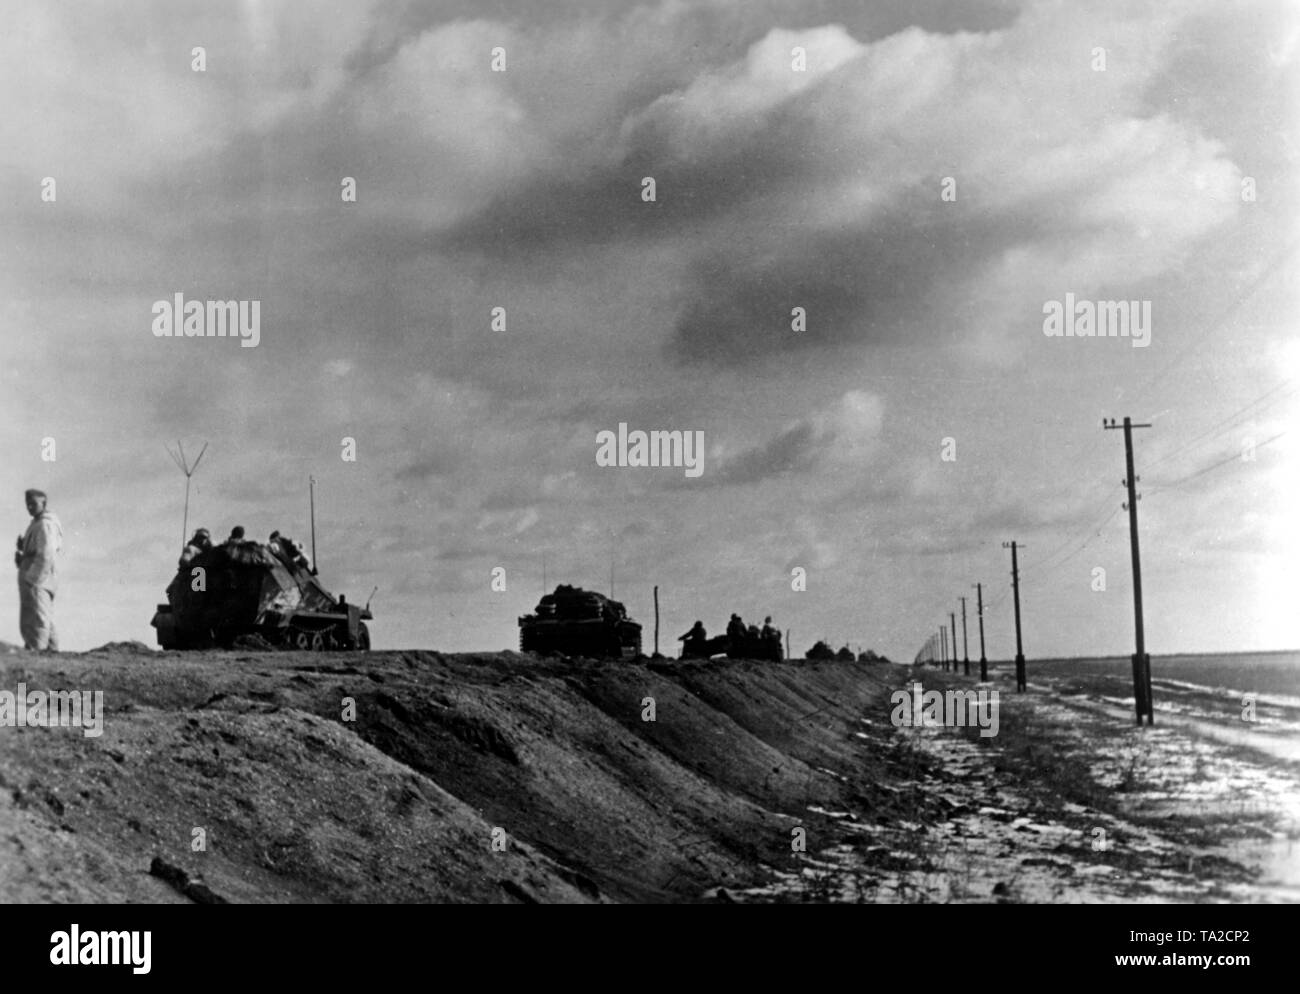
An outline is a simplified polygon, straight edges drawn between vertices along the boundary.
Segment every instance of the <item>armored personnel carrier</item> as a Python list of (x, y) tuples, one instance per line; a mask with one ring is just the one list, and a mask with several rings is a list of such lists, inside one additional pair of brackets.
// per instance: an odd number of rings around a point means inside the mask
[(633, 658), (640, 655), (642, 626), (628, 617), (624, 605), (597, 593), (566, 585), (558, 585), (553, 593), (543, 595), (533, 614), (519, 618), (521, 652), (543, 655), (581, 656), (591, 658)]
[(168, 603), (159, 604), (151, 622), (162, 649), (231, 648), (240, 637), (259, 639), (276, 648), (323, 651), (370, 649), (369, 633), (364, 621), (374, 618), (369, 609), (347, 602), (343, 596), (336, 598), (322, 586), (312, 571), (277, 546), (241, 541), (210, 547), (181, 566), (166, 591)]

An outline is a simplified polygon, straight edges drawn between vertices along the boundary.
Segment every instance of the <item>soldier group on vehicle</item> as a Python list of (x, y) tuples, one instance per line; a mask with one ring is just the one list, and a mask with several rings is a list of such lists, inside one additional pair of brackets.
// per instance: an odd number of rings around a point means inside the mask
[[(313, 572), (310, 560), (300, 543), (282, 534), (278, 530), (271, 532), (266, 546), (277, 558), (286, 563)], [(199, 557), (211, 551), (214, 547), (209, 530), (205, 528), (198, 528), (185, 547), (179, 559), (178, 566), (184, 568)], [(243, 547), (253, 544), (246, 540), (244, 526), (235, 526), (222, 546), (226, 548)]]
[(683, 643), (681, 658), (707, 658), (713, 655), (724, 653), (733, 658), (783, 659), (781, 633), (771, 625), (771, 617), (767, 616), (761, 629), (755, 625), (746, 625), (739, 614), (733, 613), (730, 618), (724, 635), (710, 640), (702, 621), (697, 620), (690, 630), (677, 639)]

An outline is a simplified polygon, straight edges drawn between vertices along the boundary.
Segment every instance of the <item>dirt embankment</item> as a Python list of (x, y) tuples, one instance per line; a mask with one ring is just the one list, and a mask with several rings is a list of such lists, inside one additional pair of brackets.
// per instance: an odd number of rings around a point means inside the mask
[(1219, 742), (1172, 721), (1140, 730), (1071, 684), (1031, 683), (1029, 694), (1012, 694), (1010, 670), (996, 668), (991, 686), (1002, 691), (997, 736), (975, 727), (895, 727), (889, 693), (899, 685), (974, 688), (972, 677), (892, 666), (828, 662), (543, 662), (517, 655), (236, 653), (156, 654), (127, 645), (80, 655), (0, 654), (0, 690), (103, 692), (102, 734), (88, 738), (81, 727), (0, 727), (0, 901), (451, 901), (486, 902), (697, 901), (1292, 901), (1300, 899), (1295, 873), (1300, 772), (1270, 751)]
[(842, 837), (834, 819), (809, 810), (864, 809), (887, 821), (898, 803), (883, 754), (858, 732), (863, 713), (884, 711), (888, 690), (906, 671), (887, 666), (835, 663), (634, 663), (542, 662), (512, 654), (447, 656), (423, 651), (331, 655), (252, 653), (146, 654), (120, 650), (45, 657), (21, 652), (0, 657), (0, 689), (103, 691), (103, 733), (90, 738), (77, 728), (0, 727), (0, 901), (690, 901), (720, 887), (733, 891), (762, 884), (770, 867), (793, 868), (792, 830), (803, 828), (810, 854)]

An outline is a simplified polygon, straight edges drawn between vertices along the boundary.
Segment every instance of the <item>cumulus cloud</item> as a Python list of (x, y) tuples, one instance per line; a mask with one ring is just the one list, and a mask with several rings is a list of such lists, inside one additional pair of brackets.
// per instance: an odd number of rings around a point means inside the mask
[[(1147, 36), (1170, 15), (1084, 17), (1056, 6), (1032, 6), (1010, 28), (982, 33), (937, 34), (914, 27), (872, 42), (859, 42), (837, 25), (799, 31), (773, 29), (733, 63), (721, 66), (627, 114), (602, 159), (579, 149), (576, 167), (561, 177), (543, 170), (452, 230), (448, 245), (498, 255), (690, 237), (692, 261), (668, 347), (677, 358), (740, 365), (776, 351), (887, 341), (959, 322), (970, 336), (1037, 316), (1043, 296), (1132, 282), (1167, 272), (1202, 237), (1232, 216), (1239, 172), (1218, 143), (1144, 105), (1144, 92), (1161, 65), (1161, 46)], [(1078, 37), (1104, 37), (1113, 67), (1097, 73)], [(816, 304), (805, 334), (791, 333), (791, 308)], [(642, 176), (654, 176), (659, 199), (647, 205), (637, 197)], [(791, 71), (791, 51), (807, 50), (808, 72)], [(941, 198), (946, 180), (956, 200)]]
[(879, 436), (883, 421), (883, 402), (875, 395), (855, 390), (847, 393), (835, 403), (804, 418), (798, 419), (765, 441), (732, 454), (722, 450), (717, 457), (719, 464), (700, 479), (708, 485), (754, 484), (771, 478), (796, 474), (811, 474), (835, 467), (862, 465), (869, 457)]

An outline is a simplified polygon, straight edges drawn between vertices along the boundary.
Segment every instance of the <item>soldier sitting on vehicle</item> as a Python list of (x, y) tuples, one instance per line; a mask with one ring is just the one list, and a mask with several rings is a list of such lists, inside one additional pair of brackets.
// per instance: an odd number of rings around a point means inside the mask
[(746, 627), (738, 614), (733, 613), (728, 624), (726, 631), (727, 636), (731, 639), (736, 640), (744, 639), (746, 636)]
[(765, 617), (763, 626), (760, 633), (762, 638), (766, 640), (780, 640), (780, 632), (771, 625), (771, 616)]
[(300, 568), (312, 573), (312, 565), (301, 544), (287, 537), (282, 537), (281, 541), (287, 548), (291, 561)]
[(185, 547), (179, 559), (179, 566), (183, 568), (187, 565), (196, 557), (212, 548), (212, 544), (209, 531), (205, 528), (198, 528)]
[(293, 565), (295, 561), (295, 555), (292, 541), (278, 531), (271, 532), (268, 540), (267, 547), (275, 557), (287, 565)]
[(707, 632), (701, 621), (697, 620), (689, 631), (683, 635), (678, 637), (678, 640), (684, 642), (684, 651), (689, 648), (701, 645), (707, 641)]

